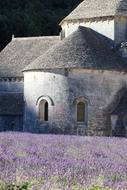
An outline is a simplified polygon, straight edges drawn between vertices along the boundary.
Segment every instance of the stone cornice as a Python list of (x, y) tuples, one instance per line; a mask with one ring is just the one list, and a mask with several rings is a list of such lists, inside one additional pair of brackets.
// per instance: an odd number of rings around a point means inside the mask
[(24, 78), (22, 77), (0, 77), (0, 82), (23, 82), (24, 80)]

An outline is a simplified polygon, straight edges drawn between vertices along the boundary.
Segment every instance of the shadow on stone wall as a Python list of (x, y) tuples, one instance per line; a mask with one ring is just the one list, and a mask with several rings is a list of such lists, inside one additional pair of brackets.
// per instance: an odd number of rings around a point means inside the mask
[(111, 119), (112, 135), (114, 136), (123, 137), (127, 137), (127, 88), (126, 86), (124, 87), (118, 91), (116, 95), (114, 96), (112, 101), (109, 107), (108, 108), (109, 113), (110, 111)]

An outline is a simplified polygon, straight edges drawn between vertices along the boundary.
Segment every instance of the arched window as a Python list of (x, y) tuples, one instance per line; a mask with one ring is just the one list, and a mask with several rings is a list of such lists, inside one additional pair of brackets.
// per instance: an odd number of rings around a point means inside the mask
[(86, 107), (85, 102), (78, 102), (77, 105), (77, 122), (85, 122), (86, 121), (85, 117), (86, 113), (85, 112), (86, 110), (85, 105)]
[(48, 121), (48, 102), (45, 100), (41, 100), (39, 104), (39, 117), (40, 121)]

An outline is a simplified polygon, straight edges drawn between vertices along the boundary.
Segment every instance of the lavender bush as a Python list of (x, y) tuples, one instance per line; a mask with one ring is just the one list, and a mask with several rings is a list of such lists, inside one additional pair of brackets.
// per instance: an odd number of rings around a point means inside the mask
[(107, 189), (111, 188), (116, 190), (117, 189), (127, 189), (127, 139), (121, 138), (87, 137), (55, 135), (40, 135), (20, 133), (0, 133), (0, 184), (15, 184), (20, 185), (26, 182), (29, 182), (29, 189), (36, 190), (74, 190), (97, 189), (96, 187), (99, 187)]

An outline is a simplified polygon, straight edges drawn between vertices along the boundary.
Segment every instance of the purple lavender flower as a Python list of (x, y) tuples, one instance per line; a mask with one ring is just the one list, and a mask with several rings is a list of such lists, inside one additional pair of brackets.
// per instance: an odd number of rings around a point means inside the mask
[(127, 139), (123, 138), (90, 137), (68, 136), (60, 135), (62, 136), (50, 135), (39, 135), (24, 133), (0, 133), (0, 181), (11, 183), (21, 183), (27, 181), (32, 181), (45, 189), (50, 187), (50, 189), (57, 189), (70, 190), (74, 187), (81, 189), (84, 187), (91, 187), (96, 185), (104, 187), (109, 187), (115, 189), (119, 188), (123, 189), (127, 189)]

